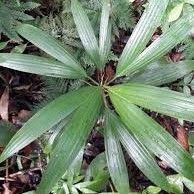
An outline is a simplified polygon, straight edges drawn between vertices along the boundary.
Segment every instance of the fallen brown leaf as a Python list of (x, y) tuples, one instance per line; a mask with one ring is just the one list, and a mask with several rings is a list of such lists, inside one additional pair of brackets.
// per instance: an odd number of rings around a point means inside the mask
[(23, 109), (18, 113), (18, 117), (21, 119), (24, 119), (26, 117), (30, 114), (30, 111)]
[(8, 185), (6, 182), (5, 184), (3, 184), (4, 191), (3, 194), (13, 194), (13, 192), (9, 190)]
[(189, 148), (188, 137), (187, 137), (185, 128), (179, 125), (177, 128), (177, 140), (183, 147), (183, 148), (189, 152)]
[(112, 65), (108, 65), (105, 70), (106, 74), (106, 78), (107, 82), (112, 80), (114, 77), (115, 73), (112, 67), (110, 66)]
[(8, 120), (8, 113), (9, 99), (9, 87), (7, 86), (4, 91), (1, 97), (0, 102), (0, 114), (2, 119), (4, 120)]
[(182, 53), (176, 52), (171, 52), (169, 55), (170, 59), (175, 63), (180, 61), (182, 56)]
[(24, 85), (20, 86), (14, 87), (14, 90), (30, 90), (28, 89), (32, 86), (30, 85)]

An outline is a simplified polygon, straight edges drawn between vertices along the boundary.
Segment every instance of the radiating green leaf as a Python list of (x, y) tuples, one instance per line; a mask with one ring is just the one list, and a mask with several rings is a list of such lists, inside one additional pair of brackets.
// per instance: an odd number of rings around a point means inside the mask
[(138, 83), (142, 83), (152, 85), (157, 86), (173, 82), (183, 77), (187, 74), (194, 70), (194, 61), (190, 60), (186, 60), (176, 63), (171, 63), (165, 62), (167, 63), (156, 62), (148, 66), (144, 69), (138, 73), (133, 76), (129, 81)]
[(66, 65), (60, 62), (42, 57), (24, 54), (4, 53), (0, 53), (0, 66), (24, 72), (33, 73), (41, 75), (56, 77), (60, 77), (73, 79), (78, 78), (83, 78), (83, 75), (79, 73), (73, 69), (68, 65)]
[(74, 19), (80, 38), (85, 49), (90, 56), (91, 58), (98, 68), (102, 68), (102, 64), (101, 59), (99, 52), (99, 49), (96, 37), (95, 36), (94, 31), (88, 18), (88, 17), (80, 3), (76, 0), (72, 0), (71, 4), (71, 8)]
[(194, 192), (194, 182), (193, 182), (190, 180), (184, 177), (182, 177), (182, 180), (184, 184), (190, 191)]
[(130, 191), (129, 186), (129, 181), (126, 164), (125, 161), (120, 143), (118, 138), (119, 137), (115, 135), (113, 131), (115, 127), (112, 122), (113, 118), (112, 119), (112, 114), (110, 110), (106, 110), (105, 121), (104, 139), (105, 145), (105, 154), (106, 152), (107, 163), (111, 178), (116, 189), (120, 194), (125, 194)]
[(109, 91), (120, 98), (124, 99), (126, 102), (135, 104), (163, 114), (164, 114), (178, 118), (181, 118), (185, 120), (194, 121), (194, 97), (185, 95), (185, 94), (169, 90), (170, 89), (156, 87), (142, 84), (128, 83), (130, 84), (125, 84), (119, 85), (112, 87)]
[(79, 194), (79, 192), (76, 188), (72, 187), (72, 194)]
[(174, 22), (167, 32), (163, 34), (149, 46), (130, 64), (128, 66), (122, 74), (123, 75), (136, 72), (137, 71), (156, 60), (160, 59), (162, 57), (167, 53), (179, 43), (185, 39), (188, 36), (190, 29), (191, 31), (193, 18), (192, 19), (189, 17), (185, 16)]
[(194, 0), (184, 0), (185, 3), (188, 3), (194, 5)]
[[(80, 175), (76, 177), (74, 177), (73, 184), (75, 184), (81, 181), (83, 181), (84, 177), (84, 175)], [(83, 153), (82, 155), (82, 159), (80, 164), (82, 168), (83, 157)], [(83, 149), (83, 151), (84, 151), (84, 150)]]
[(134, 60), (144, 49), (150, 40), (154, 32), (159, 25), (164, 14), (166, 8), (168, 4), (169, 0), (157, 1), (159, 0), (150, 0), (148, 8), (144, 12), (138, 23), (135, 28), (125, 47), (118, 64), (117, 69), (116, 76), (118, 77), (124, 75), (128, 69), (128, 67)]
[[(80, 147), (80, 150), (76, 156), (73, 162), (71, 162), (71, 164), (68, 169), (67, 171), (68, 177), (72, 176), (71, 177), (74, 183), (77, 180), (75, 180), (78, 176), (81, 180), (85, 177), (83, 176), (79, 177), (81, 170), (83, 158), (85, 143), (84, 146)], [(58, 144), (58, 139), (57, 142)]]
[[(85, 99), (78, 109), (73, 113), (71, 121), (65, 126), (65, 130), (61, 135), (55, 147), (47, 168), (44, 174), (39, 187), (36, 194), (48, 194), (54, 185), (62, 176), (76, 157), (83, 145), (86, 141), (90, 132), (96, 121), (99, 115), (102, 105), (103, 100), (102, 99), (102, 91), (100, 87), (95, 87), (90, 89), (90, 95), (85, 95)], [(78, 94), (75, 96), (83, 99), (83, 97)]]
[(9, 143), (0, 157), (0, 162), (1, 162), (29, 144), (51, 128), (66, 117), (68, 116), (83, 103), (94, 93), (99, 90), (97, 87), (86, 87), (75, 91), (67, 93), (53, 101), (34, 115), (14, 136)]
[(136, 106), (130, 103), (121, 97), (111, 92), (110, 95), (112, 103), (113, 101), (114, 106), (121, 117), (122, 120), (133, 134), (141, 142), (153, 153), (162, 160), (164, 161), (176, 171), (187, 178), (194, 180), (194, 161), (189, 153), (185, 151), (179, 143), (164, 129), (155, 121)]
[(75, 73), (80, 74), (80, 76), (85, 77), (86, 75), (85, 71), (83, 69), (80, 64), (76, 61), (72, 55), (66, 51), (66, 50), (60, 43), (60, 42), (48, 34), (48, 33), (41, 30), (31, 25), (27, 24), (21, 24), (17, 26), (17, 32), (26, 39), (32, 43), (39, 48), (58, 60), (71, 68), (74, 69)]
[(185, 3), (188, 3), (194, 5), (194, 0), (184, 0)]
[(65, 119), (62, 120), (50, 129), (50, 130), (52, 133), (49, 137), (47, 143), (44, 148), (43, 151), (45, 153), (48, 155), (52, 152), (58, 137), (60, 136), (63, 131), (64, 126), (70, 121), (71, 118), (71, 114), (70, 116), (65, 118)]
[[(59, 193), (59, 194), (63, 194), (65, 192), (65, 194), (70, 194), (70, 192), (68, 186), (66, 182), (63, 183), (63, 191), (61, 191), (61, 193)], [(58, 194), (58, 193), (57, 194)]]
[(111, 7), (110, 0), (103, 0), (102, 12), (101, 19), (100, 27), (99, 44), (99, 49), (100, 55), (102, 59), (103, 63), (103, 67), (104, 67), (110, 52), (111, 44), (111, 31), (112, 26), (110, 20), (109, 22), (109, 17), (111, 17)]
[(146, 148), (130, 131), (122, 122), (116, 114), (112, 114), (111, 117), (111, 122), (114, 127), (115, 131), (117, 131), (118, 136), (120, 139), (127, 152), (131, 158), (140, 170), (154, 183), (162, 188), (167, 191), (171, 191), (170, 185), (169, 185), (165, 176), (161, 170), (158, 166), (155, 160)]

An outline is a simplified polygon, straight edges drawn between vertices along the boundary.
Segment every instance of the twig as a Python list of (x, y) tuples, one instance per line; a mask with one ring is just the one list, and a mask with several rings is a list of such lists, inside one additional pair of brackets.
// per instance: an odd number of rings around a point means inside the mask
[(19, 175), (26, 173), (40, 170), (41, 171), (40, 167), (36, 167), (36, 168), (29, 169), (24, 171), (20, 171), (16, 173), (10, 174), (9, 177), (12, 178), (13, 178)]
[(5, 179), (5, 183), (8, 183), (7, 179), (9, 178), (9, 169), (8, 171), (9, 167), (9, 163), (7, 158), (6, 160), (6, 170)]
[[(8, 181), (9, 177), (9, 162), (7, 158), (6, 160), (6, 170), (5, 168), (6, 172), (5, 170), (6, 175), (5, 173), (5, 179), (4, 177), (5, 182), (4, 186), (5, 190), (9, 190), (9, 179)], [(4, 191), (5, 194), (7, 191)]]
[(85, 83), (90, 86), (92, 86), (90, 83), (82, 79), (79, 81), (81, 81)]
[(87, 76), (88, 79), (92, 81), (95, 85), (99, 86), (99, 83), (98, 83), (93, 79), (91, 77)]
[(114, 188), (111, 182), (109, 180), (109, 184), (112, 192), (114, 192)]
[(4, 177), (0, 177), (0, 181), (7, 181), (5, 180), (10, 181), (16, 181), (13, 179)]
[(112, 15), (112, 0), (109, 0), (109, 16), (111, 19)]
[(41, 159), (41, 155), (38, 151), (38, 154), (39, 166), (41, 173), (43, 172), (42, 164)]

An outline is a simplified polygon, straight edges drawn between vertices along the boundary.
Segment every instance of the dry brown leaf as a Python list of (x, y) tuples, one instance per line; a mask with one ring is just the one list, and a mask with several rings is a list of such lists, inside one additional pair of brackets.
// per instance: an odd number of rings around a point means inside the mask
[(164, 169), (168, 169), (169, 167), (169, 165), (164, 161), (158, 161), (159, 166)]
[(106, 81), (109, 81), (113, 79), (115, 75), (115, 73), (112, 67), (110, 66), (112, 65), (108, 65), (105, 70), (106, 74)]
[(170, 59), (175, 63), (180, 61), (182, 57), (182, 53), (176, 52), (171, 52), (169, 55)]
[(23, 85), (15, 87), (14, 86), (14, 90), (29, 90), (31, 86), (32, 85)]
[(19, 119), (23, 119), (29, 115), (30, 113), (30, 111), (23, 109), (18, 113), (18, 115)]
[(0, 102), (0, 114), (2, 119), (4, 120), (8, 120), (8, 113), (9, 99), (9, 87), (7, 86), (4, 91), (1, 97)]
[(3, 152), (4, 148), (2, 147), (0, 147), (0, 153)]
[(177, 138), (178, 142), (182, 145), (185, 150), (189, 151), (189, 146), (188, 139), (185, 128), (181, 126), (178, 126), (177, 131)]
[(8, 185), (6, 182), (5, 184), (3, 184), (4, 191), (3, 194), (13, 194), (13, 192), (9, 190)]

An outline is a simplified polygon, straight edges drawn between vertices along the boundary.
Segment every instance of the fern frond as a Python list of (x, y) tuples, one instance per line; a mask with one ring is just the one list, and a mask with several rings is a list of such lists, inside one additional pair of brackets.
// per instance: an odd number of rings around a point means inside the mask
[[(38, 21), (38, 26), (44, 30), (48, 31), (51, 35), (60, 40), (74, 55), (87, 70), (89, 66), (89, 72), (93, 72), (92, 68), (95, 67), (93, 63), (86, 53), (84, 52), (83, 47), (79, 38), (78, 32), (77, 32), (71, 11), (70, 7), (71, 1), (69, 0), (55, 0), (54, 4), (55, 6), (54, 10), (49, 15), (44, 17)], [(119, 36), (119, 29), (123, 29), (125, 30), (133, 28), (135, 24), (135, 20), (133, 15), (133, 11), (128, 0), (121, 0), (118, 2), (117, 0), (113, 0), (113, 14), (112, 19), (113, 17), (113, 31), (114, 35)], [(99, 26), (101, 14), (102, 2), (101, 0), (81, 0), (82, 4), (83, 4), (92, 24), (93, 24), (97, 37), (99, 32), (97, 31), (100, 29), (95, 26)], [(112, 54), (111, 52), (109, 60), (117, 61), (117, 57)]]
[(7, 36), (7, 37), (16, 41), (21, 41), (20, 37), (17, 34), (15, 28), (18, 21), (24, 21), (31, 20), (35, 19), (31, 16), (25, 13), (24, 12), (24, 11), (33, 9), (39, 6), (39, 4), (31, 2), (24, 3), (20, 3), (20, 7), (16, 2), (4, 2), (6, 3), (0, 2), (0, 33), (2, 33)]
[(43, 95), (48, 99), (51, 99), (52, 100), (61, 95), (67, 92), (68, 86), (68, 80), (62, 78), (58, 78), (46, 77), (42, 76), (42, 80), (45, 86), (42, 91)]
[(71, 47), (75, 47), (82, 48), (82, 45), (80, 41), (79, 36), (75, 27), (73, 19), (71, 14), (63, 13), (56, 15), (54, 13), (50, 13), (49, 16), (45, 16), (39, 23), (39, 25), (42, 29), (47, 31), (53, 36), (56, 38), (57, 38), (65, 45), (67, 45)]
[(113, 19), (113, 20), (118, 28), (125, 30), (129, 29), (133, 29), (135, 25), (135, 22), (132, 8), (129, 3), (130, 2), (126, 0), (122, 0), (118, 1), (117, 0), (113, 1)]
[(17, 5), (16, 10), (17, 10), (21, 12), (28, 11), (29, 11), (38, 7), (40, 4), (33, 2), (27, 2), (25, 3), (20, 3), (20, 4), (19, 8)]
[(33, 17), (29, 15), (19, 11), (15, 10), (16, 11), (13, 11), (10, 13), (11, 17), (17, 20), (24, 21), (31, 20), (35, 19)]
[(57, 98), (58, 97), (64, 94), (68, 91), (72, 90), (77, 89), (83, 86), (84, 84), (82, 81), (78, 80), (69, 80), (62, 78), (58, 78), (42, 76), (41, 78), (43, 83), (45, 87), (41, 90), (43, 97), (44, 95), (44, 100), (40, 103), (39, 103), (32, 107), (32, 115), (40, 109), (42, 108), (50, 102)]
[(89, 9), (90, 10), (96, 11), (100, 11), (102, 6), (102, 1), (100, 0), (82, 0), (82, 5), (86, 7), (85, 8)]
[[(113, 26), (114, 26), (113, 30), (113, 34), (117, 35), (118, 37), (118, 30), (119, 28), (124, 30), (133, 29), (135, 25), (135, 22), (132, 8), (128, 0), (119, 0), (121, 1), (116, 0), (112, 0), (112, 14)], [(102, 5), (102, 1), (98, 0), (82, 0), (82, 4), (85, 6), (86, 10), (90, 17), (90, 20), (93, 21), (94, 25), (99, 25), (96, 23), (100, 21), (100, 14)]]

